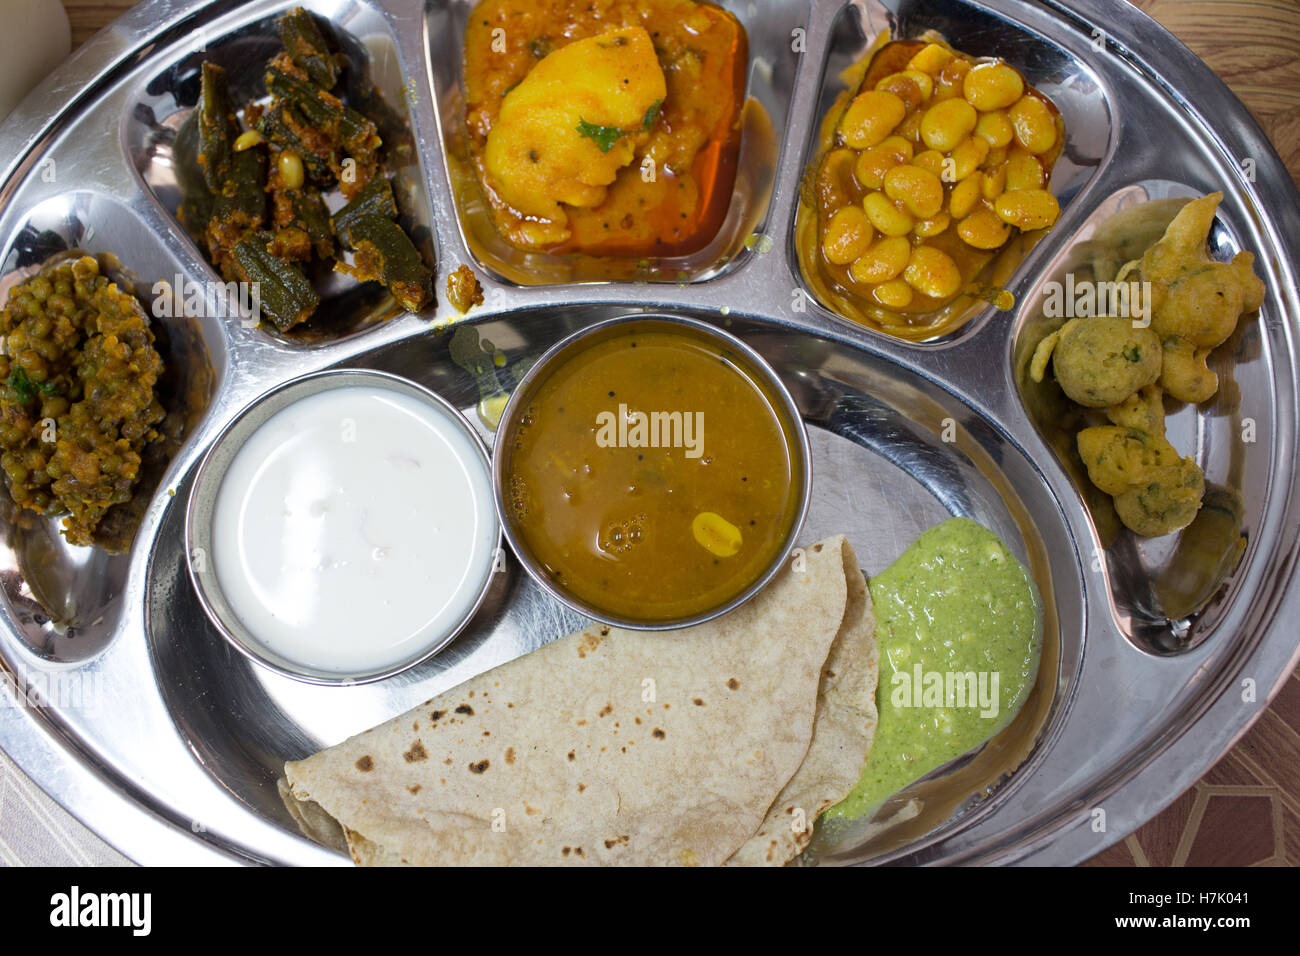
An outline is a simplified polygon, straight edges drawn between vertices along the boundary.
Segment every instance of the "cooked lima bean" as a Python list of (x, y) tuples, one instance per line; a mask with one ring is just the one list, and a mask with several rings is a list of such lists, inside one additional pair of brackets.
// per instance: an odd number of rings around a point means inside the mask
[(1054, 224), (1059, 216), (1060, 211), (1058, 202), (1051, 193), (1043, 189), (1009, 190), (997, 198), (994, 207), (998, 217), (1007, 223), (1026, 231), (1045, 228)]
[(983, 174), (981, 193), (984, 199), (991, 202), (1005, 190), (1007, 181), (1007, 167), (1003, 164)]
[(908, 211), (901, 209), (881, 192), (872, 192), (863, 199), (863, 207), (867, 217), (876, 230), (887, 236), (903, 236), (909, 233), (914, 225), (914, 219)]
[(999, 111), (982, 114), (978, 119), (975, 132), (978, 136), (986, 141), (990, 147), (1000, 147), (1007, 146), (1014, 137), (1014, 127), (1006, 113)]
[(873, 90), (859, 94), (850, 105), (841, 121), (840, 130), (845, 143), (855, 149), (864, 149), (878, 144), (891, 134), (907, 113), (906, 106), (899, 97), (891, 93)]
[(1024, 83), (1017, 71), (1004, 63), (981, 63), (970, 70), (964, 78), (963, 93), (966, 100), (978, 110), (987, 112), (1008, 107), (1020, 99), (1024, 90)]
[(902, 277), (913, 289), (933, 298), (948, 298), (960, 290), (962, 282), (960, 270), (954, 260), (944, 252), (929, 246), (917, 246), (912, 252)]
[(863, 284), (874, 284), (884, 282), (894, 278), (907, 266), (911, 252), (910, 242), (904, 237), (887, 237), (878, 240), (869, 247), (866, 252), (853, 263), (849, 271), (854, 281)]
[(939, 75), (943, 69), (954, 57), (954, 53), (939, 44), (930, 43), (911, 58), (908, 64), (908, 68), (934, 75)]
[(1039, 154), (1047, 152), (1056, 144), (1057, 134), (1054, 118), (1047, 106), (1039, 99), (1029, 96), (1024, 96), (1009, 109), (1009, 116), (1015, 128), (1015, 138), (1029, 152)]
[(952, 216), (958, 219), (966, 218), (980, 200), (982, 192), (983, 174), (976, 174), (957, 183), (950, 194), (949, 203), (949, 210)]
[(973, 174), (984, 161), (989, 149), (987, 142), (978, 137), (969, 137), (952, 150), (950, 157), (950, 164), (945, 165), (944, 180), (948, 182), (957, 182)]
[(997, 249), (1005, 243), (1010, 235), (1010, 226), (991, 210), (981, 206), (958, 224), (958, 233), (961, 239), (972, 247), (985, 250)]
[(1033, 155), (1016, 146), (1010, 151), (1006, 164), (1006, 188), (1011, 190), (1020, 189), (1040, 189), (1046, 184), (1041, 162)]
[(859, 257), (869, 245), (875, 233), (863, 210), (857, 206), (846, 206), (837, 211), (828, 222), (823, 237), (822, 243), (824, 254), (829, 261), (837, 265), (847, 265)]
[(913, 216), (922, 219), (933, 217), (941, 210), (944, 198), (943, 184), (932, 172), (915, 165), (899, 165), (891, 169), (885, 174), (883, 186), (886, 195), (896, 202), (901, 202)]
[(1053, 162), (1060, 151), (1062, 127), (1054, 109), (1011, 64), (992, 58), (977, 60), (940, 43), (896, 41), (877, 51), (857, 92), (845, 100), (837, 127), (825, 133), (824, 158), (815, 182), (820, 224), (820, 267), (835, 281), (876, 308), (922, 314), (937, 307), (977, 280), (991, 253), (1003, 247), (1017, 230), (1049, 228), (1060, 216), (1059, 204), (1047, 189)]
[(896, 278), (879, 284), (873, 288), (873, 297), (879, 302), (887, 307), (897, 309), (906, 307), (911, 304), (914, 294), (912, 289), (904, 279)]
[(859, 153), (854, 165), (854, 177), (860, 185), (868, 189), (879, 189), (883, 184), (885, 173), (893, 167), (912, 159), (912, 146), (899, 138), (891, 136), (880, 144)]
[(934, 218), (917, 221), (912, 232), (920, 238), (929, 238), (939, 235), (949, 227), (951, 220), (949, 213), (941, 210)]
[(953, 149), (965, 139), (975, 128), (977, 121), (976, 109), (963, 99), (948, 99), (937, 103), (929, 108), (922, 117), (921, 126), (921, 137), (928, 147), (945, 152)]

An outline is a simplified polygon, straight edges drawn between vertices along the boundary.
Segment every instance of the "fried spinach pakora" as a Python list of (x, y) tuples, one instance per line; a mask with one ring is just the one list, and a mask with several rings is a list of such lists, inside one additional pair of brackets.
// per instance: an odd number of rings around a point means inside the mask
[(1155, 243), (1120, 269), (1115, 283), (1141, 281), (1151, 288), (1150, 327), (1143, 327), (1129, 319), (1110, 316), (1072, 320), (1041, 341), (1029, 366), (1033, 381), (1042, 381), (1049, 364), (1066, 397), (1086, 408), (1103, 410), (1111, 424), (1087, 426), (1077, 433), (1077, 448), (1094, 486), (1112, 497), (1121, 522), (1139, 535), (1153, 538), (1181, 530), (1194, 520), (1205, 493), (1204, 473), (1192, 458), (1182, 458), (1165, 437), (1164, 395), (1193, 404), (1210, 400), (1218, 390), (1218, 376), (1207, 366), (1210, 353), (1233, 334), (1242, 315), (1257, 310), (1263, 303), (1266, 287), (1253, 271), (1254, 254), (1243, 250), (1227, 263), (1209, 258), (1207, 240), (1223, 194), (1215, 193), (1185, 204)]

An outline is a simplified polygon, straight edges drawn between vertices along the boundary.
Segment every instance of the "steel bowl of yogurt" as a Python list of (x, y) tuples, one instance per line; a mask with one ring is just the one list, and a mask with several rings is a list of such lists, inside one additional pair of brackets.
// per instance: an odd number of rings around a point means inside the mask
[(440, 396), (406, 379), (378, 371), (342, 369), (314, 373), (289, 381), (262, 396), (222, 430), (197, 471), (186, 514), (186, 545), (190, 575), (205, 612), (222, 635), (245, 657), (278, 673), (316, 684), (352, 684), (379, 680), (415, 666), (443, 649), (470, 621), (488, 594), (502, 541), (494, 508), (489, 453), (467, 419)]

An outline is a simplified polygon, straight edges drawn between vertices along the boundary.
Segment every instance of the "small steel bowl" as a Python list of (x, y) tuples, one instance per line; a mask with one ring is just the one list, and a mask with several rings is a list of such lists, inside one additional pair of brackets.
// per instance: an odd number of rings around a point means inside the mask
[[(598, 621), (623, 628), (652, 631), (687, 627), (716, 618), (746, 603), (772, 579), (791, 554), (810, 505), (812, 481), (811, 451), (803, 419), (793, 398), (773, 368), (758, 353), (735, 336), (706, 322), (668, 314), (639, 313), (601, 321), (575, 332), (551, 347), (535, 362), (513, 392), (501, 416), (492, 461), (492, 477), (497, 516), (507, 541), (529, 575), (548, 593), (569, 608)], [(540, 385), (546, 381), (552, 369), (579, 350), (637, 327), (647, 329), (670, 327), (677, 331), (685, 330), (736, 356), (755, 380), (765, 388), (785, 426), (791, 461), (798, 470), (798, 496), (795, 513), (782, 547), (762, 573), (739, 594), (720, 605), (689, 617), (667, 620), (640, 620), (618, 617), (582, 599), (560, 586), (535, 558), (515, 526), (505, 500), (506, 449), (521, 408), (525, 408)]]
[(462, 631), (480, 608), (490, 588), (501, 543), (500, 523), (494, 517), (493, 552), (473, 603), (453, 626), (398, 664), (358, 674), (308, 668), (272, 653), (241, 621), (223, 594), (212, 560), (211, 523), (217, 496), (232, 460), (247, 439), (277, 413), (297, 401), (326, 390), (354, 386), (378, 387), (405, 394), (426, 404), (460, 427), (480, 454), (483, 471), (490, 469), (489, 454), (481, 438), (459, 410), (435, 393), (401, 376), (373, 370), (336, 369), (302, 375), (266, 392), (226, 426), (215, 439), (197, 471), (187, 505), (185, 525), (185, 546), (190, 577), (201, 605), (212, 624), (236, 651), (253, 662), (289, 678), (320, 685), (355, 685), (376, 681), (401, 673), (437, 654)]

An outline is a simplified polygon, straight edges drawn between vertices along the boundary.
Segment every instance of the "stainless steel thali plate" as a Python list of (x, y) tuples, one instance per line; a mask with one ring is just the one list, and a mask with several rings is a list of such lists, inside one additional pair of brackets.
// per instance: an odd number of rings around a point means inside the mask
[[(1300, 198), (1256, 124), (1206, 67), (1141, 13), (1103, 1), (974, 3), (961, 0), (758, 0), (728, 4), (751, 35), (750, 93), (770, 119), (776, 148), (733, 210), (755, 239), (724, 247), (679, 275), (650, 268), (629, 280), (517, 286), (476, 248), (457, 200), (460, 46), (469, 0), (317, 0), (303, 4), (332, 22), (392, 102), (407, 110), (415, 158), (404, 174), (409, 213), (436, 255), (440, 278), (464, 262), (488, 273), (486, 304), (450, 328), (436, 328), (452, 309), (376, 322), (369, 303), (343, 302), (336, 334), (308, 342), (214, 319), (164, 319), (169, 359), (185, 383), (186, 434), (148, 507), (133, 552), (116, 558), (65, 547), (53, 527), (5, 528), (1, 550), (0, 745), (47, 793), (138, 862), (347, 863), (299, 835), (275, 791), (282, 764), (336, 742), (582, 624), (510, 564), (465, 632), (435, 659), (372, 686), (309, 686), (250, 665), (213, 632), (189, 583), (183, 541), (184, 506), (198, 463), (219, 431), (259, 394), (298, 375), (335, 366), (383, 369), (428, 387), (474, 418), (482, 384), (452, 360), (452, 341), (502, 355), (501, 388), (563, 335), (602, 319), (642, 310), (676, 313), (724, 325), (763, 355), (781, 375), (807, 421), (813, 453), (813, 499), (802, 540), (845, 532), (871, 575), (885, 568), (921, 530), (950, 514), (969, 515), (997, 532), (1029, 567), (1045, 599), (1045, 660), (1026, 710), (994, 741), (911, 788), (921, 814), (871, 843), (853, 832), (815, 849), (818, 862), (1076, 863), (1105, 848), (1165, 807), (1240, 737), (1297, 663), (1295, 562), (1300, 516), (1296, 493), (1296, 237), (1300, 235)], [(794, 210), (821, 116), (839, 88), (838, 73), (886, 29), (906, 38), (934, 28), (963, 51), (1008, 57), (1063, 110), (1071, 137), (1052, 181), (1064, 215), (1012, 278), (1015, 313), (986, 309), (956, 334), (914, 346), (843, 322), (808, 298), (793, 249)], [(1250, 248), (1269, 291), (1264, 308), (1232, 342), (1232, 385), (1206, 410), (1184, 409), (1169, 421), (1174, 443), (1194, 450), (1211, 483), (1236, 496), (1242, 559), (1204, 587), (1171, 600), (1167, 574), (1181, 555), (1124, 538), (1105, 548), (1075, 485), (1046, 439), (1020, 375), (1041, 285), (1069, 269), (1101, 220), (1140, 201), (1217, 191), (1226, 194), (1212, 243), (1221, 252)], [(235, 63), (290, 3), (283, 0), (146, 0), (85, 46), (0, 128), (0, 292), (55, 250), (72, 247), (117, 253), (145, 295), (159, 282), (217, 279), (175, 219), (170, 139), (198, 93), (193, 71), (205, 54)]]

